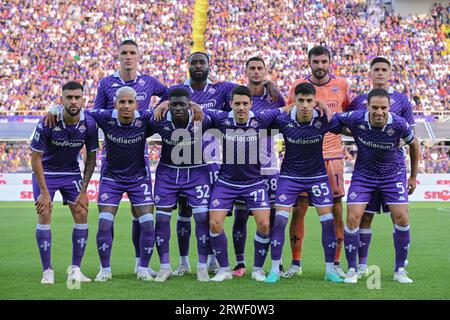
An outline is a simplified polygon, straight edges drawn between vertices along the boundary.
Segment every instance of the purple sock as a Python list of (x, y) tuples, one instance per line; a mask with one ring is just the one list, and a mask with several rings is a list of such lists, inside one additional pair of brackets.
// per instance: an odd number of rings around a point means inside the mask
[(271, 236), (270, 248), (271, 252), (271, 260), (281, 260), (282, 255), (282, 251), (285, 239), (285, 231), (288, 220), (289, 214), (287, 211), (282, 211), (278, 212), (277, 211), (274, 221)]
[(367, 265), (368, 256), (369, 248), (372, 236), (372, 232), (371, 229), (360, 229), (359, 232), (360, 241), (360, 245), (358, 251), (359, 264), (362, 264)]
[(178, 243), (179, 251), (180, 256), (188, 256), (189, 254), (189, 245), (191, 233), (191, 218), (189, 217), (181, 216), (179, 211), (179, 214), (177, 218), (177, 222), (176, 227)]
[(223, 231), (219, 234), (215, 234), (211, 232), (210, 231), (210, 236), (211, 246), (220, 266), (220, 267), (224, 268), (229, 267), (229, 264), (227, 248), (227, 239), (226, 235), (224, 231)]
[(112, 246), (112, 237), (111, 230), (113, 226), (114, 221), (114, 217), (111, 213), (105, 212), (100, 212), (99, 217), (98, 230), (96, 238), (97, 246), (102, 268), (110, 268), (110, 261)]
[(197, 246), (199, 261), (197, 262), (207, 264), (207, 259), (209, 252), (210, 247), (209, 224), (208, 208), (194, 208), (193, 212), (195, 223), (195, 232), (197, 240)]
[(348, 268), (352, 268), (356, 269), (357, 265), (356, 263), (358, 250), (359, 246), (359, 228), (351, 229), (347, 226), (345, 226), (344, 229), (344, 242), (346, 258), (348, 263)]
[(270, 244), (270, 233), (265, 235), (262, 234), (257, 231), (255, 235), (254, 242), (254, 267), (258, 267), (262, 268), (264, 264), (266, 257), (267, 256)]
[(139, 219), (133, 216), (132, 221), (132, 239), (135, 251), (135, 257), (138, 258), (140, 257), (140, 240), (141, 230), (141, 226), (139, 222)]
[(337, 244), (336, 239), (334, 226), (333, 213), (329, 213), (319, 217), (322, 227), (322, 245), (324, 250), (325, 258), (325, 263), (333, 263), (335, 256), (335, 249)]
[(149, 263), (152, 255), (154, 245), (155, 235), (155, 230), (153, 222), (153, 215), (150, 213), (142, 215), (143, 216), (139, 217), (140, 229), (140, 237), (139, 241), (140, 253), (140, 267), (148, 268)]
[(80, 267), (82, 259), (84, 255), (85, 250), (88, 238), (88, 224), (75, 224), (73, 228), (72, 237), (72, 243), (73, 247), (72, 256), (72, 265)]
[(171, 232), (170, 225), (171, 216), (172, 212), (156, 211), (155, 240), (157, 247), (158, 254), (160, 258), (160, 264), (166, 264), (170, 263), (169, 249)]
[(239, 208), (235, 208), (234, 213), (235, 217), (233, 225), (233, 242), (236, 258), (236, 264), (245, 263), (245, 246), (247, 234), (247, 223), (249, 215), (246, 209)]
[(394, 235), (393, 233), (395, 252), (395, 272), (397, 272), (399, 268), (404, 268), (405, 264), (405, 260), (407, 259), (410, 243), (410, 225), (404, 226), (394, 225)]
[(48, 269), (53, 269), (51, 263), (51, 232), (50, 225), (37, 224), (36, 229), (36, 236), (37, 244), (43, 268), (44, 271)]

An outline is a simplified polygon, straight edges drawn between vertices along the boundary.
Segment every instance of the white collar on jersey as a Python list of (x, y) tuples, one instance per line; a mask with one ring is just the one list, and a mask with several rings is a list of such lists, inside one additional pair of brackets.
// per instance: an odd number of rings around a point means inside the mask
[[(233, 119), (234, 125), (236, 125), (236, 123), (233, 110), (228, 113), (228, 117), (229, 119)], [(246, 126), (248, 126), (251, 119), (255, 117), (255, 114), (251, 111), (249, 111), (249, 116)]]
[[(183, 84), (188, 87), (189, 87), (190, 91), (193, 92), (194, 92), (194, 91), (190, 84), (190, 79), (187, 79)], [(208, 79), (207, 78), (207, 83), (204, 89), (203, 88), (203, 92), (207, 92), (205, 91), (210, 87), (208, 86), (214, 84)]]
[[(297, 116), (296, 118), (297, 110), (297, 106), (296, 106), (290, 111), (290, 116), (292, 121), (293, 120), (297, 122)], [(312, 125), (315, 118), (319, 117), (319, 112), (315, 109), (313, 109), (313, 116), (309, 125), (310, 126)]]
[[(191, 124), (193, 120), (193, 115), (191, 109), (188, 110), (189, 115), (189, 119), (186, 129), (190, 126), (188, 125)], [(166, 115), (166, 120), (171, 122), (174, 129), (175, 129), (175, 127), (172, 121), (172, 117), (170, 111), (168, 111)]]
[[(61, 121), (63, 128), (66, 129), (66, 125), (63, 118), (63, 114), (64, 106), (60, 106), (60, 111), (57, 116), (57, 121)], [(83, 122), (85, 119), (85, 115), (83, 110), (81, 110), (80, 113), (80, 118), (77, 124), (76, 123), (76, 128), (78, 128), (78, 127), (82, 120)]]
[[(391, 112), (388, 112), (388, 117), (387, 121), (385, 125), (382, 129), (382, 131), (384, 131), (387, 125), (392, 124), (393, 122), (393, 117)], [(372, 129), (369, 119), (369, 111), (365, 112), (365, 121), (368, 123), (369, 129)]]
[[(123, 82), (121, 83), (125, 83), (125, 81), (121, 78), (120, 73), (120, 71), (118, 70), (116, 71), (115, 72), (113, 76), (120, 79)], [(138, 70), (136, 73), (136, 78), (134, 79), (134, 83), (136, 83), (138, 77), (142, 76), (142, 75)]]
[[(121, 126), (121, 124), (119, 120), (118, 119), (118, 113), (117, 109), (114, 109), (111, 116), (112, 118), (117, 120), (118, 125)], [(136, 109), (134, 113), (135, 116), (133, 121), (132, 124), (134, 124), (135, 120), (138, 118), (140, 118), (140, 114)]]

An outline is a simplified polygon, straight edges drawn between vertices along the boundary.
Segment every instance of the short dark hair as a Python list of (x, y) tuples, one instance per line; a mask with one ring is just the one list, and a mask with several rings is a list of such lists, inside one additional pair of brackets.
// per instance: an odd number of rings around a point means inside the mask
[(370, 69), (374, 64), (379, 63), (384, 63), (388, 64), (389, 67), (391, 67), (391, 63), (387, 58), (381, 57), (377, 57), (372, 60), (371, 59), (370, 65)]
[(257, 56), (249, 58), (246, 62), (245, 67), (248, 68), (248, 64), (249, 66), (250, 62), (255, 61), (263, 62), (261, 63), (265, 66), (264, 67), (266, 66), (264, 60), (260, 57), (255, 57)]
[(62, 88), (62, 91), (69, 90), (74, 90), (81, 89), (82, 93), (84, 89), (85, 88), (81, 84), (75, 81), (70, 81), (66, 83), (65, 83)]
[(312, 56), (316, 56), (323, 55), (323, 54), (327, 55), (330, 61), (331, 61), (331, 51), (323, 46), (317, 46), (315, 47), (314, 47), (308, 51), (308, 61), (310, 60)]
[(385, 97), (387, 98), (389, 103), (390, 103), (390, 96), (387, 90), (380, 88), (375, 88), (370, 91), (367, 98), (368, 104), (370, 104), (370, 100), (374, 97)]
[(205, 56), (207, 60), (208, 64), (210, 60), (209, 57), (209, 55), (207, 53), (198, 51), (196, 52), (194, 52), (189, 55), (188, 60), (189, 62), (191, 58), (191, 57), (196, 54), (201, 54)]
[(247, 86), (243, 86), (241, 85), (236, 87), (232, 90), (231, 97), (231, 101), (232, 101), (235, 95), (245, 95), (249, 97), (251, 101), (252, 97), (252, 95), (250, 90)]
[(307, 82), (306, 82), (298, 84), (295, 88), (295, 95), (299, 94), (303, 94), (307, 95), (310, 94), (315, 96), (316, 94), (316, 90), (314, 86), (311, 83)]
[(190, 98), (190, 94), (189, 91), (183, 88), (174, 88), (169, 91), (169, 99), (173, 97), (187, 97), (188, 99)]
[(127, 40), (125, 40), (120, 43), (119, 48), (125, 45), (132, 45), (136, 47), (137, 48), (138, 48), (138, 44), (133, 40), (129, 39)]

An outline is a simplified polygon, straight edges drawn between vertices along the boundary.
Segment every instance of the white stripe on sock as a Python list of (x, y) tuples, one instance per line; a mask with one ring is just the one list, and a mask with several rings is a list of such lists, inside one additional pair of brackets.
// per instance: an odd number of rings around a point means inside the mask
[(145, 214), (139, 217), (139, 223), (143, 223), (149, 221), (153, 221), (153, 215), (152, 213), (148, 213), (146, 214)]
[(213, 233), (210, 231), (209, 233), (211, 237), (217, 237), (223, 233), (219, 233), (217, 234)]
[(360, 234), (372, 234), (372, 230), (370, 228), (368, 229), (364, 228), (360, 228), (359, 231)]
[(282, 216), (288, 219), (289, 217), (289, 212), (285, 211), (277, 211), (276, 214), (276, 216)]
[(99, 215), (99, 219), (109, 220), (110, 221), (114, 221), (114, 215), (108, 212), (100, 212)]
[(158, 211), (156, 211), (156, 215), (160, 215), (160, 214), (168, 216), (172, 216), (172, 212)]
[(344, 231), (351, 234), (355, 234), (358, 233), (359, 229), (359, 227), (354, 228), (356, 229), (350, 229), (346, 224), (344, 227)]
[(268, 234), (268, 238), (263, 238), (259, 236), (258, 237), (258, 233), (257, 235), (256, 233), (254, 238), (257, 242), (262, 243), (268, 243), (270, 242), (270, 238)]
[(139, 221), (139, 218), (137, 217), (132, 216), (132, 221)]
[(36, 227), (37, 230), (51, 230), (51, 225), (49, 224), (37, 224)]
[(203, 213), (208, 212), (208, 207), (194, 207), (196, 208), (192, 208), (192, 213), (194, 214), (199, 213)]
[(319, 216), (319, 218), (321, 222), (331, 220), (333, 219), (333, 215), (332, 213), (329, 213)]
[(394, 228), (400, 231), (408, 231), (410, 229), (410, 225), (409, 224), (405, 226), (400, 226), (396, 224), (394, 224)]
[(191, 218), (189, 217), (178, 216), (177, 219), (179, 221), (186, 222), (190, 222), (191, 220)]
[(87, 230), (88, 228), (88, 224), (74, 224), (74, 228), (73, 226), (74, 229), (83, 230)]

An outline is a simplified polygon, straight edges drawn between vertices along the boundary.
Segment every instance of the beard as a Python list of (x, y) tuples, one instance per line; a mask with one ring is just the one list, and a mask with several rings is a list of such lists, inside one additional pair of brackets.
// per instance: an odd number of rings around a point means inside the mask
[(78, 115), (81, 111), (81, 108), (78, 108), (77, 111), (73, 112), (70, 109), (70, 107), (65, 107), (66, 112), (71, 116), (73, 117)]
[(191, 79), (195, 82), (202, 82), (207, 80), (209, 74), (209, 70), (204, 71), (199, 75), (193, 71), (189, 70), (190, 76)]
[[(315, 78), (320, 79), (322, 79), (329, 73), (325, 70), (319, 70), (321, 71), (316, 70), (312, 72)], [(320, 74), (318, 73), (321, 72)]]

